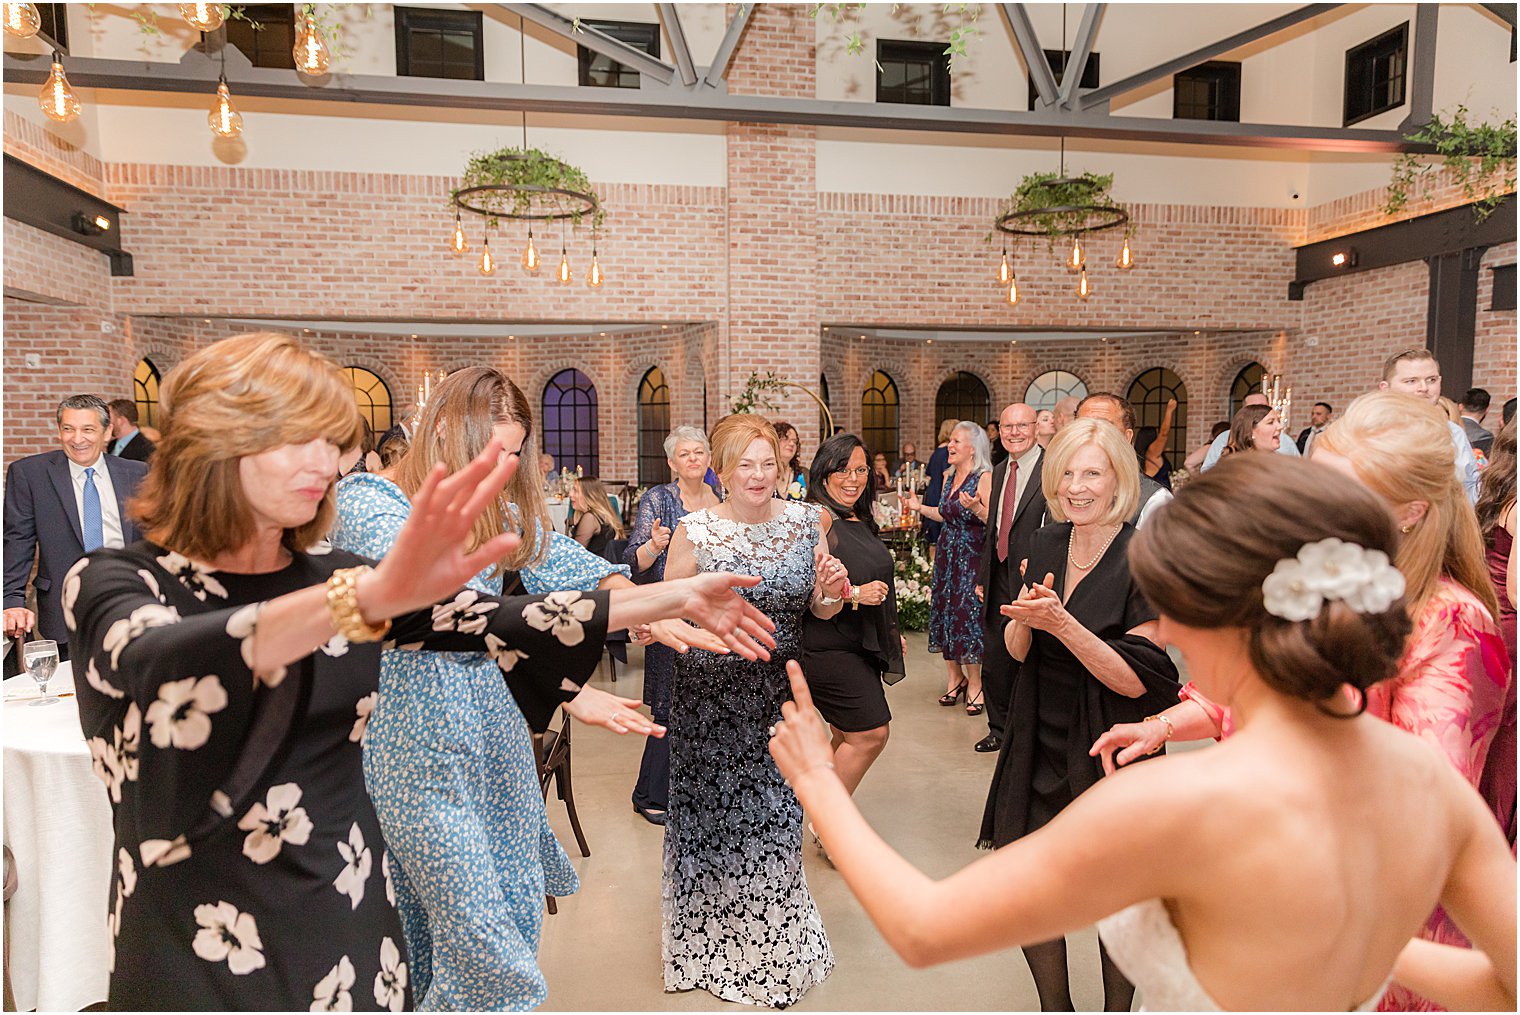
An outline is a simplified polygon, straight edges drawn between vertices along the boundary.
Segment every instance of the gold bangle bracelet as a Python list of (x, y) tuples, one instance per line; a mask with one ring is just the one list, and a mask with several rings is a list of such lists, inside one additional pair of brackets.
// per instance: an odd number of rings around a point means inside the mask
[(1175, 728), (1173, 722), (1167, 717), (1161, 714), (1153, 714), (1142, 719), (1142, 723), (1153, 720), (1157, 720), (1165, 725), (1167, 732), (1162, 744), (1157, 746), (1148, 752), (1148, 756), (1153, 755), (1159, 752), (1164, 744), (1172, 739), (1175, 733)]
[(351, 643), (358, 644), (379, 641), (390, 631), (391, 621), (386, 619), (375, 625), (371, 625), (364, 620), (357, 602), (357, 584), (359, 579), (372, 570), (368, 565), (336, 570), (327, 582), (326, 600), (330, 619), (337, 633)]

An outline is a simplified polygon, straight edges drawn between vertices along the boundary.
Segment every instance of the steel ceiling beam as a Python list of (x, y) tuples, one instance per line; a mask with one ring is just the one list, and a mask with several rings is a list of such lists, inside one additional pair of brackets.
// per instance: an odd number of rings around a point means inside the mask
[[(679, 86), (613, 89), (381, 75), (333, 74), (323, 85), (310, 84), (291, 69), (240, 67), (229, 61), (226, 73), (234, 95), (308, 101), (606, 116), (642, 117), (1013, 136), (1100, 138), (1114, 140), (1342, 152), (1431, 152), (1433, 146), (1409, 142), (1399, 131), (1116, 116), (1048, 108), (1033, 112), (728, 94), (714, 89), (686, 89)], [(75, 57), (64, 57), (71, 83), (76, 87), (214, 95), (221, 63), (193, 49), (177, 64)], [(41, 85), (50, 71), (47, 58), (4, 53), (4, 82)]]
[(1339, 2), (1307, 5), (1248, 29), (1083, 95), (1077, 102), (1077, 109), (1086, 110), (1108, 103), (1115, 97), (1160, 79), (1166, 78), (1212, 59), (1217, 56), (1266, 37), (1309, 19), (1322, 15), (1343, 6)]
[(1042, 105), (1049, 106), (1056, 104), (1059, 98), (1059, 91), (1052, 68), (1041, 47), (1024, 3), (1001, 3), (998, 7), (1013, 34), (1035, 87)]
[(581, 24), (579, 19), (568, 17), (539, 4), (525, 3), (501, 3), (494, 6), (513, 13), (577, 44), (637, 70), (662, 84), (669, 84), (677, 74), (675, 67), (596, 29)]
[(659, 18), (671, 42), (672, 54), (683, 82), (688, 87), (695, 85), (698, 79), (692, 60), (689, 46), (685, 37), (675, 3), (658, 3), (656, 7)]
[(1517, 4), (1481, 3), (1480, 6), (1501, 19), (1513, 29), (1517, 27)]
[(753, 12), (755, 4), (747, 3), (738, 6), (703, 80), (704, 85), (715, 87), (724, 85), (729, 67)]
[(1059, 104), (1067, 109), (1072, 108), (1085, 67), (1091, 55), (1096, 34), (1107, 7), (1107, 3), (1088, 3), (1086, 7), (1071, 51), (1064, 68), (1060, 85)]
[(1433, 113), (1433, 92), (1439, 9), (1439, 3), (1421, 3), (1416, 5), (1411, 73), (1412, 83), (1408, 113), (1398, 126), (1401, 131), (1408, 131), (1429, 122)]

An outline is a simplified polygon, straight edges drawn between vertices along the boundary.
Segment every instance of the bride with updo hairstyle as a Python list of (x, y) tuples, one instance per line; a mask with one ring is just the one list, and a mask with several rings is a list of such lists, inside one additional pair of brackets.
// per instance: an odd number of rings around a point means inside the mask
[[(889, 943), (913, 966), (925, 966), (1056, 938), (1097, 922), (1103, 943), (1150, 1010), (1371, 1010), (1392, 980), (1452, 1009), (1515, 1009), (1516, 870), (1506, 842), (1479, 794), (1419, 738), (1363, 712), (1345, 686), (1364, 690), (1394, 675), (1409, 626), (1402, 575), (1391, 563), (1399, 533), (1385, 504), (1362, 486), (1326, 466), (1269, 455), (1240, 455), (1186, 485), (1131, 541), (1128, 561), (1144, 595), (1160, 614), (1157, 639), (1180, 650), (1200, 691), (1232, 711), (1235, 732), (1216, 747), (1162, 757), (1102, 778), (1041, 828), (940, 881), (924, 876), (871, 831), (830, 764), (830, 745), (799, 667), (790, 664), (793, 695), (771, 741), (771, 753), (805, 807), (829, 856)], [(1476, 951), (1465, 951), (1414, 938), (1438, 904), (1468, 931)], [(1261, 491), (1292, 491), (1291, 509)]]

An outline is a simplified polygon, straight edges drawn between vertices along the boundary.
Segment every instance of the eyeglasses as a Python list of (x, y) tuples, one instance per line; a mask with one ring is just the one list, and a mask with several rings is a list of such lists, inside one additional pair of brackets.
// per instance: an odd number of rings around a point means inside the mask
[(867, 467), (859, 467), (855, 469), (843, 469), (834, 474), (846, 477), (864, 478), (870, 474), (870, 469)]
[(1036, 426), (1034, 422), (1025, 423), (1002, 425), (999, 428), (1001, 432), (1008, 433), (1028, 431), (1032, 431)]

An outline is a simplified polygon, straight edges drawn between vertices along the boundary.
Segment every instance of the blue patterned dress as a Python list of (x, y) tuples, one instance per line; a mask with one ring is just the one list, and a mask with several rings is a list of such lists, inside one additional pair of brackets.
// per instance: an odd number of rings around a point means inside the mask
[(929, 651), (939, 651), (945, 659), (970, 664), (980, 664), (983, 650), (983, 628), (980, 603), (975, 592), (985, 532), (985, 524), (959, 503), (960, 493), (975, 493), (981, 473), (974, 470), (959, 487), (953, 490), (954, 469), (946, 469), (939, 510), (944, 520), (937, 540), (931, 591), (931, 612), (929, 632)]
[[(390, 850), (387, 860), (410, 956), (412, 985), (420, 1010), (527, 1010), (544, 1003), (548, 989), (535, 960), (545, 895), (567, 896), (579, 888), (578, 878), (548, 824), (539, 788), (530, 730), (493, 661), (478, 653), (418, 653), (389, 649), (382, 654), (379, 693), (362, 746), (365, 782)], [(331, 539), (336, 546), (377, 559), (388, 552), (412, 507), (397, 485), (372, 473), (344, 478), (336, 490), (339, 516)], [(570, 538), (554, 533), (545, 564), (522, 574), (524, 587), (548, 591), (572, 587), (587, 591), (616, 567), (590, 555)], [(500, 595), (503, 578), (483, 570), (466, 587)]]

